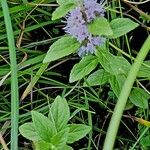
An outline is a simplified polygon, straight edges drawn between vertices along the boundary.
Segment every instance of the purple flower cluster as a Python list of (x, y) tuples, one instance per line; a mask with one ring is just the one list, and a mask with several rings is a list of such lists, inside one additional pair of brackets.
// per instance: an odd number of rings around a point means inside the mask
[(67, 17), (66, 15), (67, 20), (67, 24), (65, 28), (64, 28), (66, 32), (67, 33), (71, 35), (76, 38), (77, 38), (78, 41), (81, 42), (85, 40), (85, 38), (89, 36), (89, 35), (86, 24), (85, 20), (83, 19), (81, 9), (77, 7), (78, 8), (76, 8), (70, 12), (70, 15), (69, 13)]
[(65, 28), (64, 29), (66, 33), (76, 38), (82, 45), (80, 49), (78, 51), (78, 55), (81, 57), (88, 54), (93, 54), (95, 51), (95, 46), (98, 46), (103, 44), (105, 40), (105, 38), (98, 36), (94, 36), (90, 33), (88, 31), (87, 24), (91, 22), (93, 20), (98, 16), (104, 16), (104, 12), (103, 5), (98, 3), (97, 4), (97, 0), (83, 0), (83, 2), (82, 6), (79, 6), (72, 10), (66, 17), (66, 22), (67, 24)]

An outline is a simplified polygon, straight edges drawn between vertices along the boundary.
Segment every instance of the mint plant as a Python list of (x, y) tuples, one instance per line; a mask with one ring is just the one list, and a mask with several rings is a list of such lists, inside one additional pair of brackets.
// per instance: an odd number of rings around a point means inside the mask
[(32, 122), (26, 123), (20, 126), (19, 129), (20, 133), (26, 138), (32, 141), (34, 146), (36, 150), (73, 150), (73, 148), (67, 144), (71, 144), (79, 140), (85, 136), (90, 132), (91, 128), (91, 127), (84, 124), (69, 124), (70, 114), (70, 112), (68, 104), (65, 98), (63, 98), (59, 96), (58, 95), (52, 104), (49, 111), (48, 117), (47, 117), (40, 113), (36, 111), (32, 111), (31, 113), (32, 117)]
[[(104, 150), (122, 149), (133, 150), (137, 149), (150, 150), (150, 116), (149, 110), (150, 104), (150, 94), (149, 90), (150, 84), (150, 62), (149, 58), (150, 42), (150, 30), (149, 26), (150, 16), (148, 13), (148, 0), (138, 2), (126, 0), (113, 1), (99, 0), (10, 0), (0, 0), (0, 7), (0, 91), (0, 124), (1, 128), (0, 135), (0, 149), (21, 150), (21, 149), (52, 150), (84, 149), (91, 150), (95, 149)], [(62, 91), (63, 97), (57, 96), (54, 102), (47, 103), (47, 99), (55, 96)], [(69, 98), (70, 111), (66, 100), (62, 97)], [(18, 134), (18, 125), (20, 125), (20, 134)], [(47, 50), (47, 45), (51, 45), (48, 51)], [(84, 137), (81, 141), (76, 141), (80, 139)], [(78, 122), (82, 124), (74, 124)], [(106, 131), (107, 125), (109, 129)], [(108, 124), (111, 115), (110, 123)], [(25, 138), (21, 137), (22, 134)]]
[[(105, 82), (103, 84), (109, 83), (117, 98), (118, 97), (127, 75), (131, 65), (124, 57), (120, 56), (116, 56), (109, 52), (109, 40), (121, 37), (137, 27), (139, 25), (128, 18), (117, 18), (113, 20), (109, 21), (104, 17), (105, 7), (105, 3), (99, 3), (95, 0), (84, 0), (80, 2), (76, 0), (64, 1), (58, 0), (59, 7), (53, 12), (52, 19), (54, 20), (63, 17), (66, 19), (63, 21), (65, 24), (64, 30), (66, 31), (66, 35), (65, 35), (58, 40), (52, 44), (43, 61), (43, 63), (47, 63), (56, 60), (74, 53), (78, 53), (78, 55), (82, 58), (80, 62), (74, 65), (71, 71), (69, 81), (71, 83), (80, 80), (84, 78), (88, 75), (100, 64), (100, 70), (103, 69), (103, 71), (99, 71), (95, 78), (95, 72), (89, 76), (83, 85), (91, 85), (89, 86), (97, 85), (101, 85), (101, 81), (97, 80), (97, 77), (101, 79), (103, 77), (105, 78)], [(89, 77), (94, 81), (89, 83)], [(98, 83), (91, 83), (95, 81)], [(104, 71), (106, 76), (103, 75)], [(141, 74), (141, 72), (138, 73)]]
[[(67, 34), (63, 37), (54, 43), (53, 44), (50, 48), (43, 62), (45, 63), (50, 62), (68, 55), (77, 52), (80, 57), (83, 57), (89, 54), (93, 54), (97, 51), (97, 47), (99, 47), (103, 46), (108, 39), (112, 39), (120, 37), (134, 29), (139, 25), (128, 18), (119, 18), (115, 19), (110, 22), (104, 17), (105, 8), (104, 7), (104, 3), (100, 3), (100, 4), (95, 0), (85, 0), (81, 1), (75, 0), (65, 1), (61, 0), (57, 0), (59, 7), (53, 12), (52, 17), (53, 20), (63, 17), (65, 18), (65, 22), (64, 20), (65, 25), (64, 29)], [(80, 47), (74, 47), (72, 51), (72, 44), (68, 41), (74, 41), (74, 44), (78, 45)], [(51, 56), (56, 56), (52, 59)], [(60, 47), (63, 46), (63, 48)]]
[[(54, 11), (52, 19), (54, 20), (63, 17), (67, 20), (64, 21), (65, 27), (66, 35), (54, 43), (52, 45), (47, 53), (43, 63), (47, 63), (69, 55), (77, 52), (81, 59), (79, 63), (75, 64), (71, 71), (69, 81), (71, 83), (83, 79), (86, 81), (83, 84), (85, 86), (102, 85), (108, 83), (116, 96), (116, 98), (119, 98), (123, 86), (127, 78), (129, 71), (132, 66), (128, 60), (121, 56), (114, 55), (114, 53), (110, 52), (110, 46), (116, 47), (114, 48), (118, 50), (118, 48), (109, 41), (117, 39), (120, 37), (128, 33), (138, 27), (138, 23), (135, 22), (128, 18), (116, 18), (112, 20), (108, 20), (105, 16), (105, 3), (99, 3), (95, 0), (84, 0), (80, 1), (74, 0), (67, 1), (60, 0), (56, 0), (60, 6)], [(144, 90), (140, 88), (133, 88), (129, 96), (129, 100), (135, 105), (142, 108), (147, 109), (148, 107), (148, 101), (149, 96), (142, 97)], [(97, 71), (92, 74), (90, 74), (96, 67), (99, 68)], [(70, 41), (75, 41), (72, 43), (78, 46), (76, 47), (71, 45)], [(142, 74), (139, 70), (136, 75), (139, 76)], [(105, 74), (104, 81), (98, 80), (96, 79), (102, 79)], [(135, 99), (135, 93), (138, 92), (138, 94)], [(86, 80), (86, 76), (90, 76)], [(104, 145), (107, 145), (108, 140)], [(141, 96), (143, 100), (141, 103)], [(123, 107), (126, 105), (122, 105)]]

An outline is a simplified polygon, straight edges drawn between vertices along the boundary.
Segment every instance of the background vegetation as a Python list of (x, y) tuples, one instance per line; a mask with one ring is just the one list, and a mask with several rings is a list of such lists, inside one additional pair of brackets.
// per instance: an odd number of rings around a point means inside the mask
[[(108, 74), (100, 76), (96, 71), (99, 69), (105, 68), (108, 61), (111, 61), (113, 70), (118, 69), (123, 62), (121, 59), (119, 63), (114, 64), (114, 61), (107, 56), (107, 61), (105, 62), (101, 62), (91, 74), (76, 82), (69, 83), (70, 72), (74, 65), (82, 59), (76, 54), (72, 54), (68, 56), (49, 63), (42, 63), (50, 46), (65, 34), (63, 30), (64, 24), (60, 19), (52, 20), (52, 13), (59, 6), (55, 0), (37, 0), (33, 1), (21, 0), (8, 0), (9, 12), (11, 19), (13, 30), (13, 35), (6, 27), (9, 22), (4, 21), (4, 15), (8, 13), (2, 9), (2, 4), (3, 0), (1, 0), (0, 7), (0, 92), (0, 139), (1, 143), (0, 148), (5, 149), (10, 148), (11, 136), (11, 126), (10, 122), (12, 110), (16, 110), (16, 116), (13, 121), (20, 126), (26, 122), (31, 122), (31, 110), (34, 110), (46, 115), (48, 114), (49, 106), (58, 95), (65, 97), (70, 108), (71, 118), (69, 122), (71, 124), (85, 124), (92, 127), (92, 131), (79, 141), (70, 145), (76, 150), (82, 149), (97, 150), (102, 149), (110, 119), (122, 87), (122, 81), (123, 77), (118, 75), (110, 79)], [(150, 150), (150, 135), (149, 130), (150, 122), (148, 122), (149, 118), (149, 102), (150, 94), (149, 90), (150, 86), (150, 55), (148, 54), (139, 71), (136, 81), (133, 86), (133, 90), (127, 103), (125, 109), (117, 136), (115, 145), (115, 149), (124, 150)], [(132, 20), (140, 25), (134, 30), (125, 35), (115, 39), (110, 39), (108, 43), (110, 52), (117, 57), (120, 56), (132, 64), (142, 46), (149, 34), (150, 29), (149, 24), (150, 19), (149, 12), (149, 2), (138, 2), (121, 0), (113, 1), (106, 0), (106, 11), (105, 17), (110, 21), (114, 19), (123, 17), (132, 19)], [(18, 149), (33, 149), (32, 142), (26, 139), (21, 135), (15, 131), (18, 136)], [(12, 63), (14, 59), (17, 61), (18, 75), (18, 89), (17, 87), (16, 81), (12, 82), (11, 78), (15, 79), (16, 75), (11, 76), (10, 66), (15, 67)], [(14, 102), (19, 102), (19, 108), (11, 100), (11, 82), (14, 85), (12, 93), (17, 93), (17, 89), (19, 92), (19, 100)], [(14, 51), (13, 44), (9, 43), (7, 38), (12, 37), (14, 36), (15, 46), (15, 54), (17, 58), (13, 57), (11, 58), (10, 52)], [(19, 109), (19, 117), (17, 114), (18, 109)]]

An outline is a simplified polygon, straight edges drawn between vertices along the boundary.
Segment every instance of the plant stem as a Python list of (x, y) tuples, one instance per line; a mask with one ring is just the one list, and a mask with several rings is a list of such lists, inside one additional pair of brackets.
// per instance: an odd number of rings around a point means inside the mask
[(105, 140), (103, 148), (103, 150), (113, 150), (114, 145), (115, 141), (115, 140), (120, 123), (120, 122), (123, 112), (125, 106), (131, 90), (135, 80), (138, 72), (142, 63), (150, 49), (150, 36), (148, 36), (148, 37), (140, 50), (140, 51), (137, 56), (137, 57), (134, 62), (128, 74), (128, 76), (122, 88), (120, 95), (118, 99), (118, 101), (116, 105), (110, 122), (109, 125)]
[(9, 51), (10, 62), (11, 70), (11, 150), (18, 150), (18, 127), (19, 109), (19, 98), (18, 85), (18, 81), (17, 76), (18, 78), (17, 71), (16, 53), (16, 51), (14, 38), (13, 31), (11, 21), (10, 14), (9, 16), (9, 11), (8, 7), (7, 2), (6, 0), (1, 0), (2, 7), (4, 16), (4, 18), (6, 29), (8, 41)]
[(134, 150), (134, 149), (141, 139), (146, 133), (149, 129), (149, 127), (147, 127), (141, 134), (140, 136), (135, 143), (130, 150)]

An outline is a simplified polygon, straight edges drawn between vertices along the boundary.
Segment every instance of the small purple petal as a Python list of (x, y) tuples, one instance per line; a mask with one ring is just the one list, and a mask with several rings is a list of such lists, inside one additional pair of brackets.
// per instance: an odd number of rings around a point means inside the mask
[(85, 46), (81, 46), (83, 47), (79, 48), (78, 53), (79, 56), (82, 57), (86, 54), (86, 47)]
[(96, 50), (94, 45), (90, 43), (86, 43), (88, 44), (86, 46), (82, 46), (78, 51), (78, 55), (81, 57), (85, 56), (83, 55), (93, 54), (95, 51)]
[(90, 37), (89, 39), (92, 44), (96, 46), (104, 45), (102, 44), (105, 42), (105, 38), (98, 36), (96, 37)]
[(86, 47), (86, 53), (89, 54), (93, 54), (95, 51), (95, 47), (92, 43), (88, 43)]
[(88, 23), (89, 22), (93, 21), (92, 20), (96, 18), (96, 16), (104, 16), (104, 12), (103, 5), (98, 3), (97, 4), (97, 0), (84, 0), (83, 4), (85, 11)]

